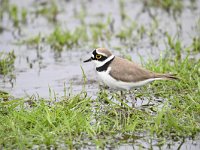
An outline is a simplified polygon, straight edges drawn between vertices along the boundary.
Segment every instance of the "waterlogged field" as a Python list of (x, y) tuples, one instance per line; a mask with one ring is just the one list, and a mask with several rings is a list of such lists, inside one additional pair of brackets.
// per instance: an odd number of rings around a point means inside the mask
[[(41, 1), (29, 0), (0, 0), (0, 132), (0, 149), (132, 149), (200, 149), (200, 0), (175, 0), (112, 0), (108, 1), (86, 0), (73, 1), (69, 0), (45, 0)], [(126, 94), (126, 99), (116, 91), (111, 91), (103, 86), (96, 76), (94, 64), (88, 63), (83, 65), (83, 61), (89, 57), (91, 51), (99, 47), (105, 47), (110, 49), (114, 54), (140, 64), (152, 71), (165, 73), (169, 72), (177, 75), (181, 79), (177, 81), (157, 81)]]

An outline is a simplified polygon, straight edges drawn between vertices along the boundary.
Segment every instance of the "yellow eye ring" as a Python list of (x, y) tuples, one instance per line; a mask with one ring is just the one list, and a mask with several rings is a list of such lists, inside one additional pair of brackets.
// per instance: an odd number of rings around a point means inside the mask
[(96, 57), (96, 59), (99, 59), (103, 56), (98, 54), (97, 54)]

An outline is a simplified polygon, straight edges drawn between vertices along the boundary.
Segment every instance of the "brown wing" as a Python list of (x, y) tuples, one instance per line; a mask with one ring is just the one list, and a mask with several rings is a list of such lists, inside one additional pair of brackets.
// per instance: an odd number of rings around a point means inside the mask
[(112, 75), (116, 80), (120, 80), (126, 82), (134, 82), (141, 81), (147, 79), (156, 77), (154, 76), (156, 75), (152, 72), (147, 70), (136, 64), (125, 59), (123, 59), (119, 57), (115, 57), (115, 58), (110, 65), (111, 67), (110, 75)]

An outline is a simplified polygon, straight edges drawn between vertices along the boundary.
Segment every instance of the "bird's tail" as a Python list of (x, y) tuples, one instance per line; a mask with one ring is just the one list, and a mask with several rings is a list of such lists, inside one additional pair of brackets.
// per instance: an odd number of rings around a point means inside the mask
[(180, 80), (180, 78), (179, 78), (174, 74), (162, 74), (156, 73), (158, 74), (154, 74), (154, 78), (157, 78), (169, 80)]

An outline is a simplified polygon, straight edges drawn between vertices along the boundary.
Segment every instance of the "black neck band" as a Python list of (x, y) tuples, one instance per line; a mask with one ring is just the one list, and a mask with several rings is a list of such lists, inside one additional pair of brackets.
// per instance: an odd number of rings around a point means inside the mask
[(96, 71), (100, 72), (105, 71), (106, 71), (109, 65), (114, 59), (115, 57), (112, 58), (112, 59), (107, 62), (103, 65), (99, 67), (96, 67)]

